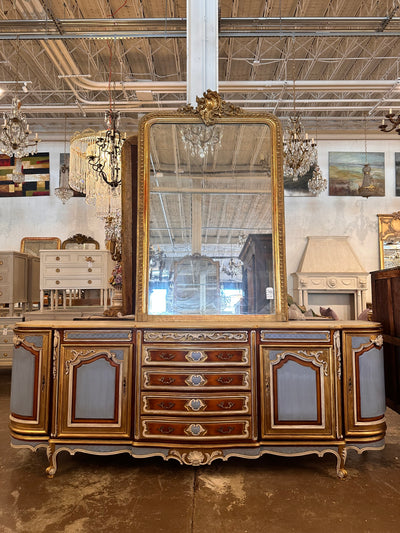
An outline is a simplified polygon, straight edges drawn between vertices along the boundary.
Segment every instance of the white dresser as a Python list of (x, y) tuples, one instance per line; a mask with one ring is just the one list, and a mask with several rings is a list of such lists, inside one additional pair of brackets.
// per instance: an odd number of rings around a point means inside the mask
[(12, 251), (0, 251), (0, 304), (9, 304), (9, 315), (14, 316), (14, 303), (21, 303), (24, 311), (28, 302), (28, 254)]
[(44, 291), (50, 291), (50, 305), (51, 309), (57, 308), (59, 291), (63, 292), (63, 306), (66, 307), (67, 301), (67, 293), (77, 289), (96, 289), (100, 290), (100, 303), (106, 310), (107, 304), (107, 296), (110, 288), (109, 281), (114, 264), (109, 251), (105, 250), (95, 250), (67, 249), (65, 250), (46, 250), (40, 251), (40, 308), (43, 312)]

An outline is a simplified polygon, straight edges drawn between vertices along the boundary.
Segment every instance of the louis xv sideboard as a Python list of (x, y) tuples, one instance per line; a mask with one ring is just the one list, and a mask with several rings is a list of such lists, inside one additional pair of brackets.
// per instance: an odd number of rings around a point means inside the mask
[(10, 417), (12, 445), (32, 448), (46, 447), (50, 463), (46, 473), (51, 477), (56, 473), (56, 458), (61, 451), (100, 454), (128, 453), (136, 458), (158, 456), (189, 465), (204, 465), (233, 456), (255, 458), (268, 453), (288, 456), (332, 453), (337, 457), (337, 474), (344, 478), (347, 451), (383, 448), (385, 431), (385, 403), (381, 328), (379, 323), (329, 320), (288, 322), (284, 230), (282, 133), (279, 121), (273, 115), (248, 113), (225, 102), (212, 90), (199, 97), (197, 109), (187, 106), (177, 112), (151, 113), (141, 120), (137, 145), (127, 140), (123, 154), (123, 203), (122, 261), (125, 320), (23, 322), (16, 327)]

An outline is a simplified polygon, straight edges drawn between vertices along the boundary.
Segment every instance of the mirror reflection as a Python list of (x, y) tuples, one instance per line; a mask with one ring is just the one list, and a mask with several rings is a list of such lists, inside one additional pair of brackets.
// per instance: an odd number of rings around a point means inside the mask
[(379, 228), (379, 241), (380, 263), (380, 268), (383, 269), (391, 268), (400, 266), (400, 212), (394, 212), (396, 213), (386, 215), (382, 214), (378, 214)]
[(271, 129), (266, 123), (219, 123), (210, 127), (198, 122), (167, 123), (153, 123), (150, 128), (149, 209), (148, 288), (148, 312), (152, 315), (218, 315), (269, 314), (275, 312), (275, 286), (272, 229), (271, 172)]

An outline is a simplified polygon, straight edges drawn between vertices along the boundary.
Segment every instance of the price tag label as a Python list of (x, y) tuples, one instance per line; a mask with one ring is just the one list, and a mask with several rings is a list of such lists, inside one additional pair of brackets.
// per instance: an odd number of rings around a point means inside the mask
[(274, 299), (274, 289), (271, 287), (267, 287), (266, 290), (266, 298), (267, 300), (271, 300)]

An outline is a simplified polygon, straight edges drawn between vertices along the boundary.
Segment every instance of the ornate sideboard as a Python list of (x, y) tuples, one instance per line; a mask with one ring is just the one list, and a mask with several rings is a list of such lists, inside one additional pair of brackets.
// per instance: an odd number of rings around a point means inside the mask
[(320, 456), (329, 453), (336, 455), (338, 477), (346, 476), (345, 463), (348, 450), (362, 451), (383, 448), (385, 431), (385, 405), (382, 337), (379, 323), (348, 321), (272, 322), (252, 327), (243, 319), (238, 323), (211, 329), (193, 321), (151, 325), (127, 320), (19, 323), (15, 329), (10, 422), (12, 445), (36, 450), (45, 446), (49, 457), (48, 476), (53, 477), (57, 469), (56, 458), (60, 452), (102, 454), (128, 453), (135, 458), (157, 456), (189, 465), (206, 465), (217, 459), (226, 460), (231, 456), (254, 458), (267, 454), (294, 456), (314, 453)]

